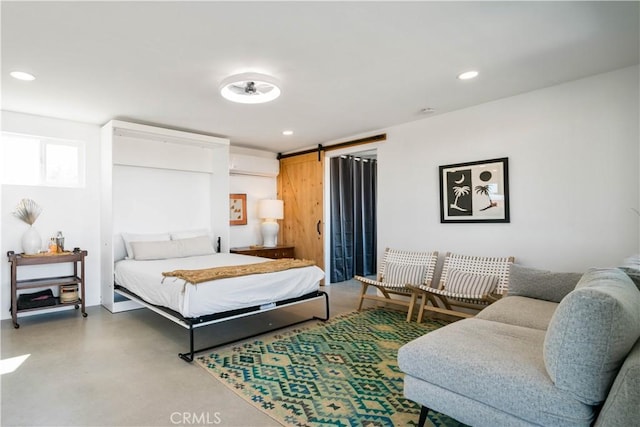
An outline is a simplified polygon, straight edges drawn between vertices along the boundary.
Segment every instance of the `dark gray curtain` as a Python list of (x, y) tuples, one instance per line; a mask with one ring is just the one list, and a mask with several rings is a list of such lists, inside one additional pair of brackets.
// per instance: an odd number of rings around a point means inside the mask
[(376, 273), (376, 213), (377, 169), (375, 160), (364, 160), (351, 156), (332, 157), (330, 161), (331, 211), (331, 255), (330, 278), (331, 282), (338, 282), (351, 279), (355, 275), (370, 275)]

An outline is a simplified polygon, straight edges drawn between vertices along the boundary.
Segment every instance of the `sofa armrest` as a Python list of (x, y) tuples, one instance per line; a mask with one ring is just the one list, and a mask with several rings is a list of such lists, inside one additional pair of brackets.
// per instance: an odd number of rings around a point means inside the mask
[(613, 384), (602, 409), (595, 424), (595, 427), (604, 427), (627, 426), (636, 425), (640, 417), (640, 339), (639, 339), (625, 360)]

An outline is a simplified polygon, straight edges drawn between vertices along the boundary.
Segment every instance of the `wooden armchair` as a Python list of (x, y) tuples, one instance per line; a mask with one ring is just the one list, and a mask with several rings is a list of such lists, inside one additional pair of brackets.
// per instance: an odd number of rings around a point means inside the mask
[[(386, 248), (376, 280), (360, 276), (353, 277), (362, 283), (358, 310), (361, 310), (365, 299), (409, 307), (407, 321), (410, 321), (418, 295), (406, 286), (423, 286), (430, 287), (438, 256), (438, 252), (405, 251)], [(373, 286), (378, 289), (383, 296), (367, 294), (368, 286)], [(391, 294), (407, 297), (409, 299), (391, 298)]]
[[(456, 307), (479, 310), (502, 297), (508, 291), (510, 265), (514, 262), (514, 257), (483, 257), (454, 254), (449, 252), (446, 255), (438, 286), (420, 285), (411, 287), (415, 295), (414, 300), (422, 296), (417, 322), (422, 321), (425, 310), (465, 318), (474, 316), (474, 314), (464, 311), (453, 309)], [(412, 315), (413, 305), (408, 314), (409, 319)], [(426, 305), (427, 301), (431, 301), (432, 306)], [(443, 307), (436, 304), (437, 299)]]

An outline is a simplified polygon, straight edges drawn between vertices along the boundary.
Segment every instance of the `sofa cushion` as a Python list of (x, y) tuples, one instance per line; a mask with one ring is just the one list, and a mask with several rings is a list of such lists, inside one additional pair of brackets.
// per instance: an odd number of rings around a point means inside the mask
[[(594, 417), (594, 408), (580, 402), (554, 386), (546, 371), (543, 358), (544, 331), (475, 318), (455, 322), (410, 342), (399, 349), (398, 360), (400, 369), (407, 374), (472, 400), (486, 405), (537, 425), (570, 426), (588, 426)], [(418, 402), (427, 406), (431, 403), (432, 396), (424, 395)], [(455, 418), (457, 414), (448, 407), (449, 415)]]
[(640, 270), (638, 270), (634, 268), (623, 266), (619, 268), (628, 275), (631, 280), (635, 283), (636, 287), (640, 290)]
[[(541, 427), (540, 423), (526, 421), (514, 414), (509, 413), (477, 401), (472, 398), (452, 392), (447, 389), (409, 375), (404, 375), (404, 396), (408, 399), (420, 403), (434, 411), (444, 414), (456, 414), (450, 416), (460, 423), (466, 425), (479, 427), (483, 426), (492, 427)], [(546, 424), (555, 427), (564, 426), (562, 427), (575, 426), (588, 427), (588, 423), (575, 422), (571, 424), (565, 423)], [(454, 426), (465, 427), (455, 423), (448, 423), (444, 424), (434, 423), (434, 426)], [(424, 425), (432, 425), (428, 422)]]
[(571, 393), (575, 398), (587, 404), (596, 405), (603, 401), (623, 361), (640, 335), (640, 292), (622, 270), (615, 269), (592, 269), (586, 272), (574, 290), (561, 301), (550, 322), (544, 344), (544, 358), (547, 371), (558, 389)]
[(626, 258), (621, 265), (618, 267), (627, 274), (635, 284), (640, 291), (640, 255), (636, 255)]
[(485, 308), (476, 315), (476, 318), (510, 324), (512, 325), (532, 328), (545, 331), (559, 303), (524, 297), (516, 296), (506, 296)]
[(582, 273), (561, 273), (525, 267), (513, 263), (510, 268), (510, 277), (508, 295), (529, 297), (548, 301), (559, 302), (570, 292), (574, 289), (576, 285), (582, 276)]

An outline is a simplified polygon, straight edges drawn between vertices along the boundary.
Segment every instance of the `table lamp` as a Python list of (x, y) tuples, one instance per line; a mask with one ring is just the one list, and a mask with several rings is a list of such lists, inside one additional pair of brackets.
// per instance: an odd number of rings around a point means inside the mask
[(263, 238), (263, 246), (268, 247), (273, 247), (277, 246), (277, 237), (279, 229), (278, 219), (283, 219), (283, 200), (278, 200), (267, 199), (258, 201), (258, 217), (264, 220), (261, 225), (261, 230)]

